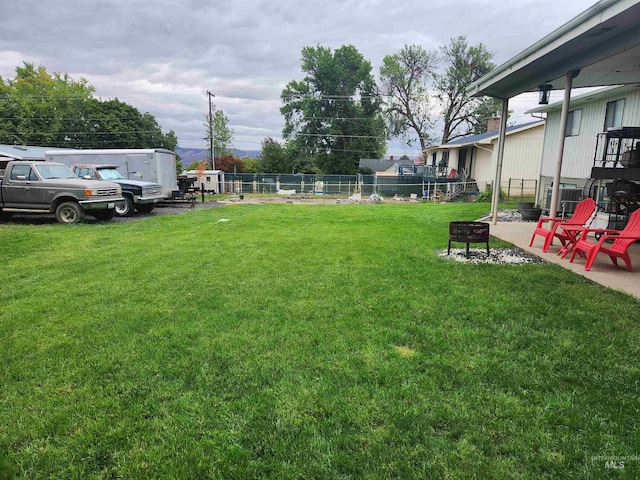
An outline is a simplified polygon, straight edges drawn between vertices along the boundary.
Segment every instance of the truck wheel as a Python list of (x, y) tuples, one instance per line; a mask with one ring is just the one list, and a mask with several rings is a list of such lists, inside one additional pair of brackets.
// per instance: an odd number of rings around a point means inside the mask
[(92, 213), (95, 219), (98, 220), (102, 221), (111, 220), (115, 215), (115, 209), (109, 209), (107, 210), (98, 210)]
[(115, 210), (115, 215), (122, 217), (127, 217), (132, 215), (134, 210), (134, 204), (132, 199), (128, 196), (124, 196), (124, 202), (116, 205)]
[(59, 223), (70, 224), (74, 224), (79, 222), (83, 220), (84, 216), (84, 212), (78, 204), (74, 202), (62, 202), (56, 209), (55, 213), (56, 219)]
[(154, 205), (152, 204), (140, 204), (135, 206), (136, 210), (141, 213), (149, 213), (154, 209)]

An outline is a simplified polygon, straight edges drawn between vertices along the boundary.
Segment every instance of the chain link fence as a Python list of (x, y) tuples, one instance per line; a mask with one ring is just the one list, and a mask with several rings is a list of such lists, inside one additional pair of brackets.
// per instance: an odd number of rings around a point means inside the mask
[[(440, 178), (436, 180), (415, 175), (397, 176), (365, 175), (259, 174), (240, 174), (226, 173), (225, 178), (225, 193), (238, 194), (294, 194), (348, 196), (358, 193), (363, 197), (377, 194), (387, 197), (395, 197), (417, 198), (433, 201), (474, 201), (480, 193), (491, 187), (491, 183), (480, 185), (474, 180)], [(520, 179), (510, 179), (500, 185), (506, 190), (508, 200), (535, 195), (538, 180)]]

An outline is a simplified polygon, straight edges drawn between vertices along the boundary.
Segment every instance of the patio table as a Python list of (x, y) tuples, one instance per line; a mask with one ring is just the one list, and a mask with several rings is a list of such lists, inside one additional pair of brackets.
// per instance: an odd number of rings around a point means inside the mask
[[(561, 248), (557, 254), (562, 258), (565, 258), (573, 249), (579, 238), (581, 234), (587, 227), (580, 225), (561, 225), (563, 232), (566, 236), (566, 242)], [(577, 252), (582, 256), (582, 252)]]

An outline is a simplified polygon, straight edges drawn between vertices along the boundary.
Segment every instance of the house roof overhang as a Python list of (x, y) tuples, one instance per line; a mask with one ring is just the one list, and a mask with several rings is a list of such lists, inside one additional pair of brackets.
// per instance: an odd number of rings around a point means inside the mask
[[(629, 85), (606, 87), (571, 97), (571, 106), (574, 107), (597, 100), (622, 95), (628, 92), (640, 89), (640, 85), (636, 84), (629, 84)], [(543, 105), (526, 111), (525, 114), (540, 113), (546, 113), (562, 109), (563, 102), (557, 102), (547, 105)]]
[(525, 92), (537, 91), (540, 84), (551, 84), (554, 89), (564, 89), (565, 77), (568, 72), (578, 72), (573, 81), (573, 88), (631, 84), (640, 82), (640, 0), (601, 0), (584, 12), (469, 86), (466, 93), (473, 96), (488, 96), (507, 99)]

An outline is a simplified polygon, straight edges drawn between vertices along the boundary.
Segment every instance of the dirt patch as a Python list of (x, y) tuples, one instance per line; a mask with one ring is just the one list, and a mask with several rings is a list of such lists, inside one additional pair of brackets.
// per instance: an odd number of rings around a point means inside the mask
[(415, 350), (405, 346), (395, 346), (395, 349), (401, 356), (406, 357), (412, 357), (416, 354)]

